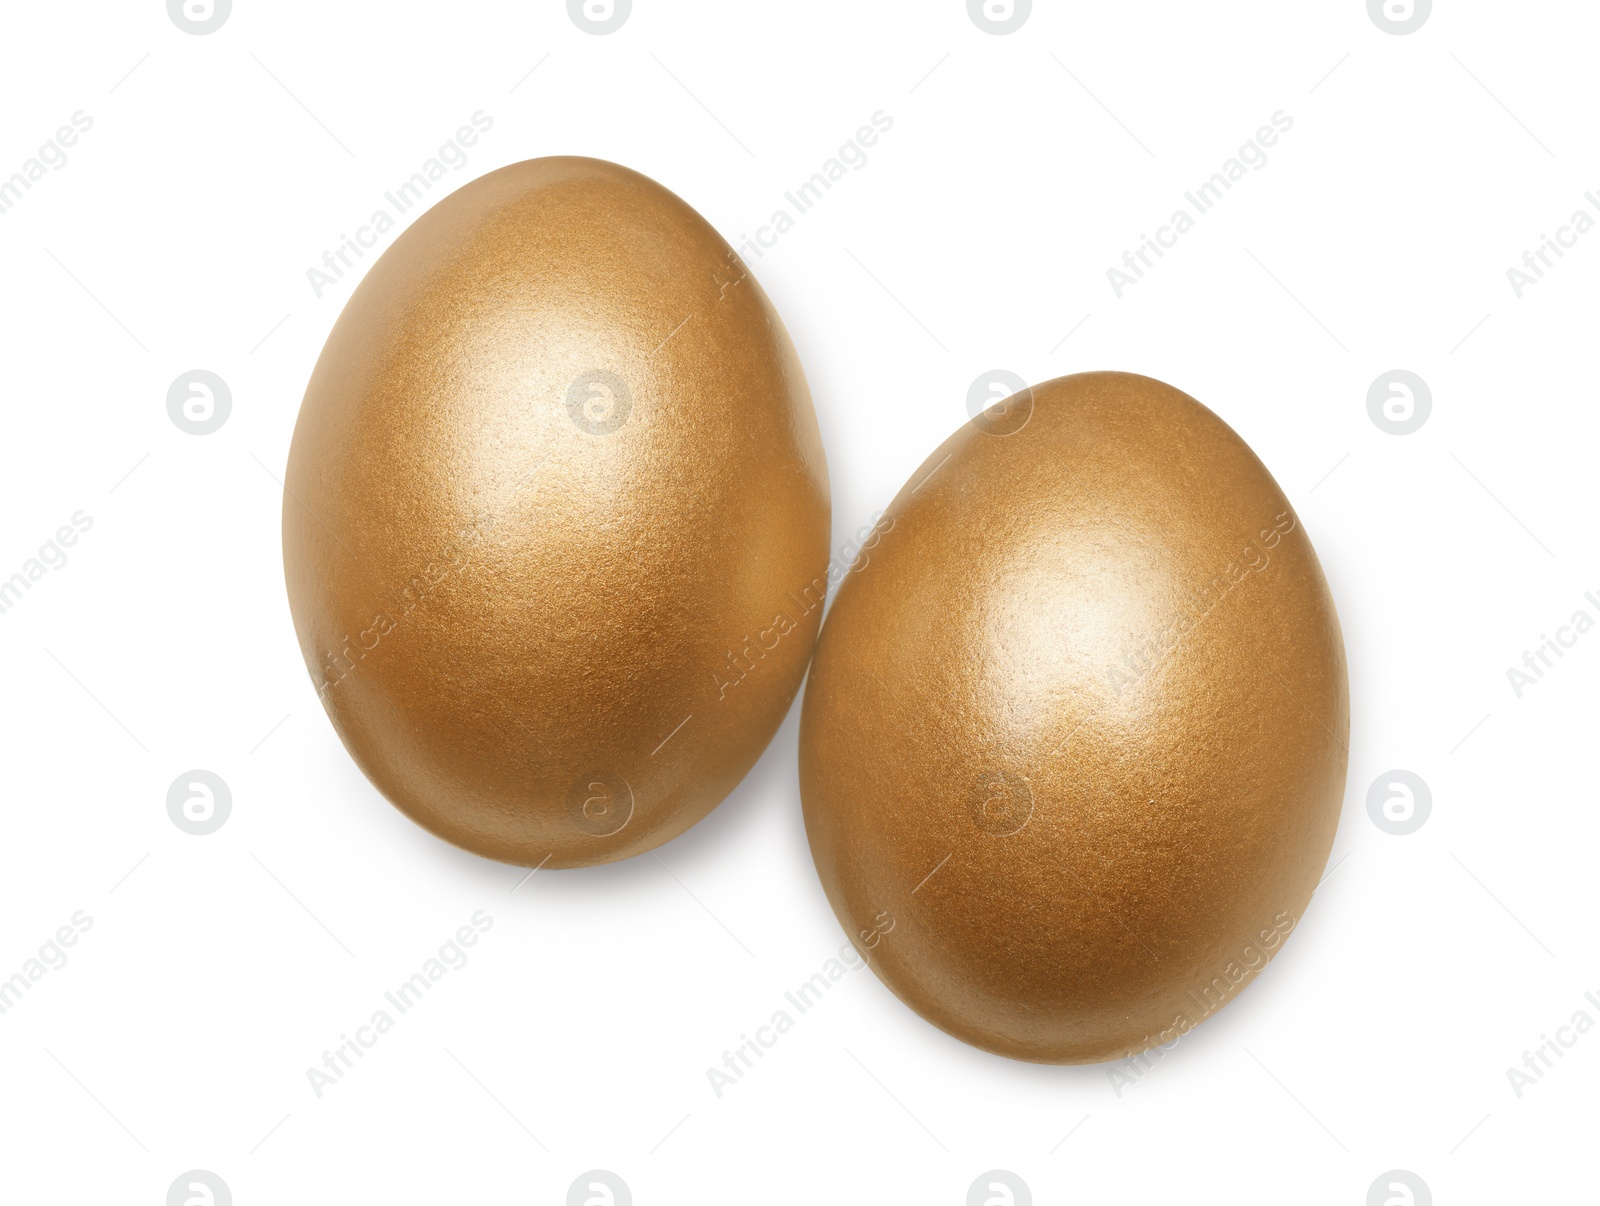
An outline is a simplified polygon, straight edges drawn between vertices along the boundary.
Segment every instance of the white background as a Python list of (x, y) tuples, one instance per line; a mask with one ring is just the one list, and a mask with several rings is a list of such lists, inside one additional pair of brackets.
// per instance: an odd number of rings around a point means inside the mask
[[(0, 221), (0, 299), (7, 377), (0, 459), (0, 578), (19, 571), (78, 510), (94, 525), (0, 620), (6, 821), (0, 849), (0, 978), (16, 972), (79, 909), (93, 926), (0, 1020), (0, 1199), (159, 1204), (184, 1169), (214, 1170), (239, 1203), (560, 1202), (585, 1169), (613, 1169), (639, 1202), (960, 1202), (985, 1169), (1011, 1169), (1041, 1202), (1361, 1202), (1386, 1169), (1412, 1170), (1440, 1203), (1592, 1200), (1600, 1033), (1587, 1033), (1519, 1099), (1505, 1072), (1600, 993), (1594, 921), (1596, 633), (1517, 698), (1505, 672), (1600, 590), (1593, 536), (1597, 231), (1518, 299), (1505, 272), (1600, 189), (1593, 123), (1594, 5), (1443, 0), (1416, 34), (1383, 33), (1359, 1), (1039, 5), (1017, 33), (982, 32), (957, 0), (786, 4), (641, 0), (618, 33), (586, 34), (556, 0), (437, 5), (240, 0), (215, 34), (180, 32), (159, 0), (8, 5), (0, 38), (0, 176), (18, 169), (79, 109), (94, 126)], [(357, 274), (315, 297), (305, 273), (480, 108), (495, 122), (448, 187), (520, 159), (571, 152), (628, 163), (681, 194), (731, 240), (754, 231), (878, 109), (895, 122), (868, 158), (751, 267), (782, 313), (807, 368), (830, 461), (839, 547), (966, 416), (968, 385), (998, 367), (1032, 381), (1101, 367), (1146, 372), (1195, 394), (1247, 438), (1282, 484), (1320, 554), (1344, 623), (1353, 698), (1349, 789), (1328, 877), (1284, 952), (1252, 988), (1119, 1095), (1103, 1069), (1024, 1066), (970, 1049), (919, 1020), (866, 972), (852, 973), (719, 1100), (705, 1075), (846, 941), (815, 880), (798, 807), (795, 710), (745, 783), (707, 820), (650, 859), (532, 878), (436, 841), (383, 802), (345, 755), (315, 698), (293, 639), (280, 569), (280, 481), (303, 385)], [(451, 974), (319, 1100), (305, 1074), (479, 909), (494, 926)], [(1294, 129), (1120, 300), (1105, 273), (1280, 109)], [(225, 779), (234, 808), (218, 833), (195, 838), (167, 819), (167, 787), (194, 767)], [(194, 367), (222, 375), (234, 406), (221, 430), (197, 438), (167, 418), (168, 384)], [(1368, 418), (1368, 386), (1396, 366), (1427, 380), (1434, 409), (1420, 432), (1397, 438)], [(1417, 833), (1393, 837), (1367, 816), (1368, 786), (1395, 767), (1427, 781), (1434, 810)]]

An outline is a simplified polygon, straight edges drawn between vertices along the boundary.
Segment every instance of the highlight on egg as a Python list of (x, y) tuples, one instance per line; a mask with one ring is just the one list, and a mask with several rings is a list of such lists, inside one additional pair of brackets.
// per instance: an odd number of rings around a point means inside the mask
[(561, 156), (514, 164), (469, 183), (421, 216), (370, 268), (332, 330), (306, 391), (288, 458), (283, 519), (285, 579), (300, 649), (322, 703), (350, 755), (382, 794), (423, 827), (471, 851), (521, 865), (558, 867), (607, 862), (652, 849), (698, 822), (739, 783), (775, 733), (806, 671), (826, 594), (830, 512), (826, 464), (806, 379), (780, 317), (742, 261), (698, 212), (649, 177), (601, 160)]
[(1347, 671), (1335, 605), (1302, 521), (1257, 456), (1221, 419), (1185, 393), (1147, 377), (1100, 371), (1046, 381), (977, 416), (931, 454), (890, 505), (871, 556), (847, 575), (822, 631), (803, 702), (800, 775), (806, 829), (822, 885), (842, 925), (883, 982), (917, 1013), (963, 1041), (1012, 1058), (1051, 1063), (1106, 1062), (1175, 1041), (1234, 1000), (1278, 952), (1303, 915), (1330, 852), (1344, 791), (1349, 727)]

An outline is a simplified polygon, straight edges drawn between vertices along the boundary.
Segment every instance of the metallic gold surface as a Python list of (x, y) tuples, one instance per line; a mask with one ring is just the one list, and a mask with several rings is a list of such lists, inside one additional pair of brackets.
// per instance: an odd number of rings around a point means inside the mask
[(841, 922), (884, 982), (922, 1016), (964, 1041), (1013, 1058), (1056, 1063), (1103, 1062), (1173, 1040), (1234, 998), (1280, 946), (1308, 903), (1333, 842), (1347, 763), (1348, 693), (1342, 641), (1332, 600), (1307, 535), (1268, 471), (1230, 428), (1189, 396), (1147, 377), (1091, 372), (1038, 385), (966, 425), (930, 456), (891, 505), (870, 560), (845, 578), (820, 640), (803, 704), (800, 771), (806, 826), (822, 883)]
[(826, 585), (830, 520), (826, 466), (806, 380), (782, 322), (739, 258), (697, 213), (654, 181), (612, 163), (568, 157), (521, 162), (468, 184), (421, 217), (370, 269), (336, 324), (311, 378), (295, 432), (286, 479), (283, 550), (290, 605), (305, 661), (336, 731), (369, 780), (415, 821), (464, 848), (507, 862), (558, 867), (605, 862), (649, 850), (695, 824), (741, 780), (779, 726), (809, 661)]

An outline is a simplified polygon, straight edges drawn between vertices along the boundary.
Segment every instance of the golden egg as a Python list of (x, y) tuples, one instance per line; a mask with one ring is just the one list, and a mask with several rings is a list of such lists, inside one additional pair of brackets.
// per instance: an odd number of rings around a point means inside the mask
[(795, 350), (769, 300), (736, 254), (698, 213), (653, 180), (609, 162), (561, 156), (515, 164), (466, 185), (419, 218), (370, 269), (334, 326), (306, 391), (288, 459), (283, 523), (286, 583), (300, 648), (324, 707), (351, 756), (383, 795), (425, 828), (477, 854), (534, 867), (588, 865), (644, 852), (688, 829), (733, 790), (770, 740), (797, 691), (812, 649), (826, 586), (830, 517), (826, 465), (809, 393)]
[(806, 826), (821, 882), (842, 925), (886, 985), (923, 1017), (964, 1041), (1013, 1058), (1052, 1063), (1104, 1062), (1176, 1040), (1236, 997), (1281, 947), (1309, 902), (1334, 840), (1346, 775), (1349, 689), (1335, 605), (1303, 525), (1263, 464), (1222, 420), (1180, 390), (1135, 374), (1085, 373), (1037, 385), (963, 427), (930, 456), (887, 509), (870, 555), (847, 575), (820, 638), (802, 710), (800, 775)]

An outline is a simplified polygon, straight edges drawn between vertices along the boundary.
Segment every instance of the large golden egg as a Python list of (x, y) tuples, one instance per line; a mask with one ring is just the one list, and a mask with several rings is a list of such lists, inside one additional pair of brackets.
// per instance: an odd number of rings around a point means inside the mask
[(1225, 422), (1181, 391), (1139, 375), (1091, 372), (1038, 385), (966, 425), (930, 456), (886, 511), (869, 557), (846, 577), (821, 636), (803, 704), (800, 771), (806, 826), (823, 887), (842, 924), (883, 981), (920, 1015), (962, 1040), (1009, 1057), (1051, 1063), (1097, 1063), (1172, 1042), (1234, 999), (1275, 953), (1301, 917), (1326, 862), (1339, 816), (1347, 763), (1348, 691), (1342, 641), (1333, 602), (1304, 527), (1265, 467)]
[(610, 162), (551, 157), (503, 168), (460, 189), (417, 220), (372, 267), (335, 325), (309, 383), (288, 459), (283, 546), (289, 599), (303, 655), (326, 711), (352, 757), (381, 792), (419, 824), (471, 851), (523, 865), (573, 866), (609, 861), (651, 849), (695, 824), (741, 780), (773, 735), (798, 688), (812, 649), (826, 585), (830, 518), (826, 466), (806, 381), (779, 316), (740, 259), (697, 212), (654, 181)]

